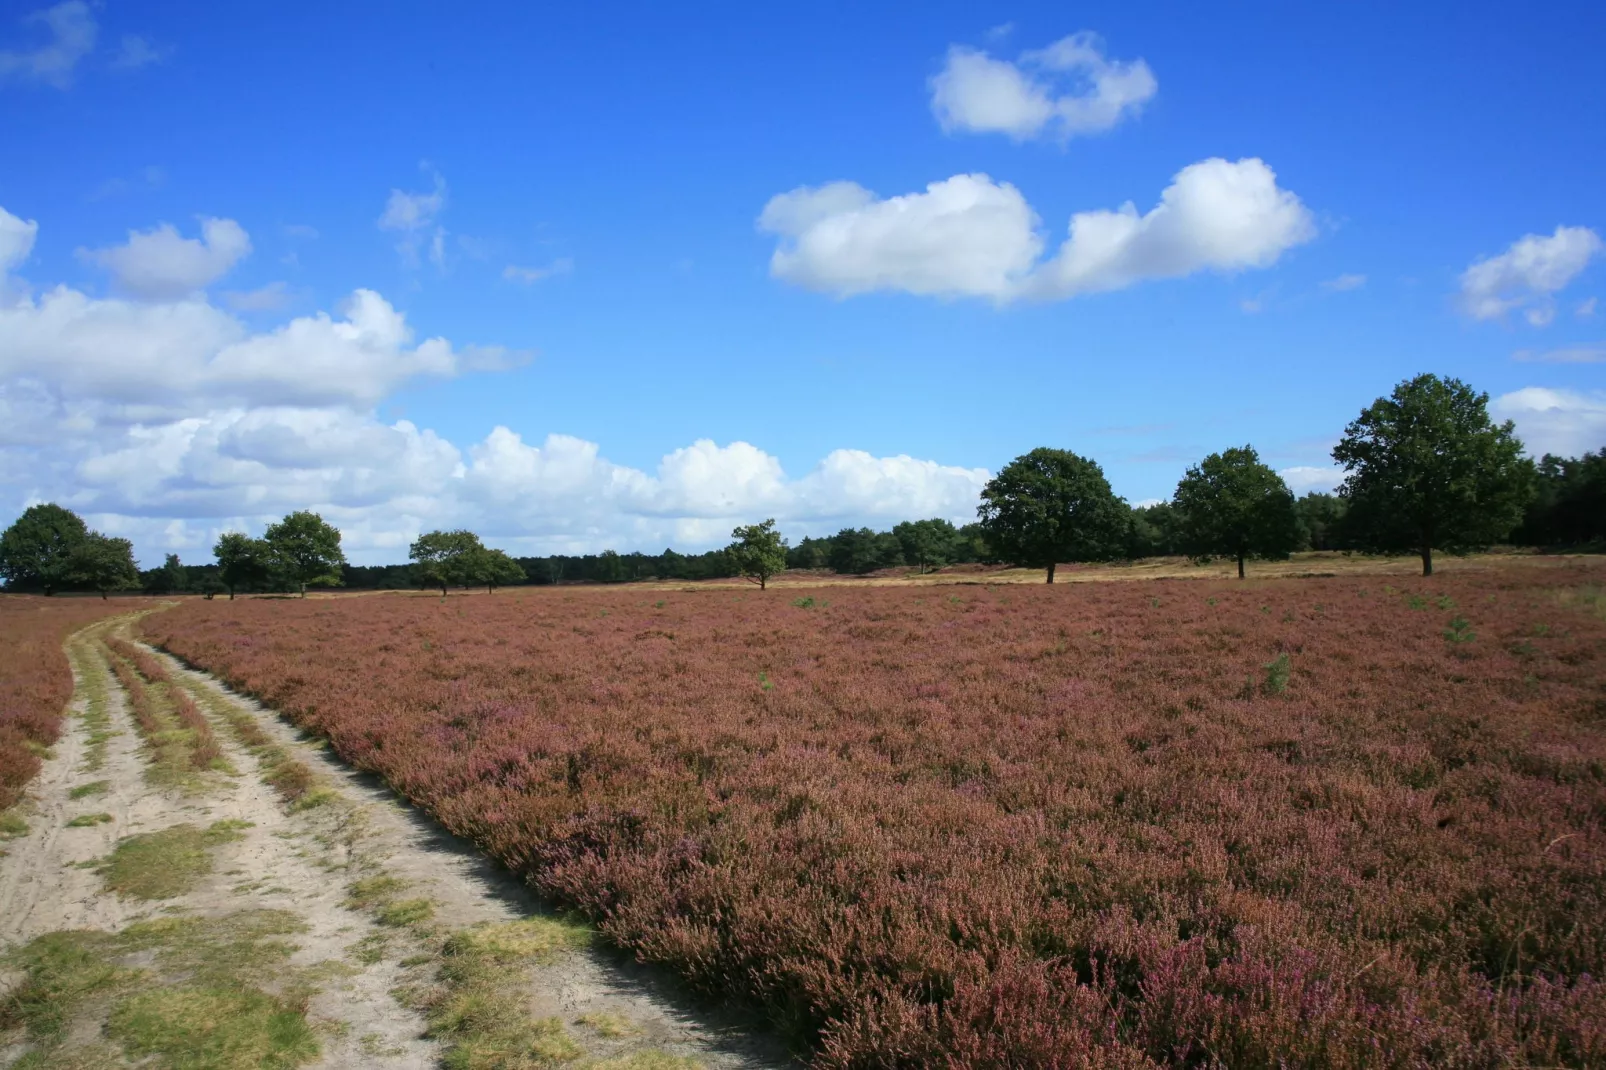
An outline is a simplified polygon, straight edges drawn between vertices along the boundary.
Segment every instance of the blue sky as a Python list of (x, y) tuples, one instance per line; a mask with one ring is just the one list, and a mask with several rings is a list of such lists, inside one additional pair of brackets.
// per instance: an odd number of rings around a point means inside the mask
[(315, 507), (340, 524), (354, 560), (399, 560), (419, 529), (467, 524), (515, 552), (712, 546), (735, 524), (775, 514), (792, 536), (931, 514), (968, 518), (985, 475), (1038, 444), (1092, 455), (1130, 501), (1167, 497), (1184, 468), (1208, 452), (1249, 441), (1299, 489), (1331, 486), (1329, 447), (1363, 405), (1420, 370), (1459, 375), (1490, 394), (1536, 453), (1606, 446), (1606, 280), (1601, 251), (1606, 165), (1606, 9), (1598, 4), (1303, 5), (1011, 5), (609, 6), (462, 5), (447, 17), (421, 6), (106, 4), (0, 5), (0, 140), (0, 522), (40, 499), (70, 503), (103, 529), (131, 536), (146, 564), (168, 550), (202, 561), (220, 530), (253, 530), (291, 508)]

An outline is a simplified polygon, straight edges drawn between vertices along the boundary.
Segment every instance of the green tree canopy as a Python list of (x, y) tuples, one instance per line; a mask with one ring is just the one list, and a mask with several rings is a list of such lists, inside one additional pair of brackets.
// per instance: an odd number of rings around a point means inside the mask
[(1301, 522), (1306, 529), (1309, 547), (1316, 550), (1346, 550), (1350, 548), (1344, 530), (1347, 509), (1345, 500), (1336, 494), (1321, 492), (1308, 492), (1296, 502)]
[(341, 581), (341, 568), (346, 562), (341, 546), (341, 533), (316, 513), (309, 511), (297, 511), (289, 514), (279, 522), (268, 527), (264, 537), (273, 571), (285, 577), (304, 598), (306, 586), (337, 586)]
[(1046, 582), (1053, 583), (1057, 563), (1116, 559), (1123, 554), (1128, 534), (1127, 505), (1112, 492), (1099, 464), (1068, 451), (1040, 447), (1014, 460), (984, 487), (978, 515), (991, 552), (1021, 566), (1046, 568)]
[(758, 524), (735, 527), (732, 532), (734, 542), (727, 547), (726, 553), (739, 574), (758, 583), (762, 589), (766, 589), (768, 578), (786, 569), (786, 541), (775, 528), (775, 521), (772, 517)]
[(1283, 559), (1300, 546), (1304, 538), (1292, 493), (1278, 474), (1260, 461), (1254, 448), (1246, 445), (1210, 455), (1186, 471), (1173, 498), (1184, 546), (1196, 558), (1219, 556), (1236, 558), (1239, 578), (1244, 578), (1246, 557)]
[(188, 588), (188, 574), (177, 554), (170, 553), (165, 556), (164, 565), (148, 574), (148, 590), (156, 594), (180, 593)]
[(75, 548), (90, 534), (83, 520), (70, 510), (55, 504), (45, 503), (29, 507), (0, 537), (0, 575), (9, 587), (16, 589), (39, 589), (49, 596), (64, 586), (72, 583), (70, 557)]
[(527, 578), (523, 568), (502, 550), (480, 547), (464, 553), (458, 560), (458, 574), (463, 582), (486, 586), (489, 593), (499, 586), (522, 582)]
[(96, 532), (90, 532), (73, 545), (68, 555), (68, 582), (95, 589), (105, 599), (110, 591), (138, 588), (140, 580), (130, 541), (126, 539), (109, 537)]
[(1340, 491), (1348, 507), (1345, 531), (1364, 549), (1386, 552), (1414, 551), (1420, 554), (1424, 576), (1432, 574), (1432, 549), (1461, 553), (1502, 540), (1516, 527), (1533, 492), (1534, 474), (1510, 421), (1496, 426), (1487, 412), (1488, 397), (1459, 380), (1427, 374), (1400, 383), (1389, 397), (1378, 399), (1350, 424), (1332, 455), (1349, 473)]
[(891, 532), (899, 541), (904, 563), (916, 565), (921, 574), (952, 562), (959, 552), (959, 534), (952, 522), (939, 518), (909, 521), (895, 525)]
[(219, 579), (232, 600), (239, 587), (255, 588), (267, 584), (271, 573), (271, 554), (265, 541), (237, 532), (225, 532), (213, 547), (219, 567)]
[(438, 586), (444, 597), (449, 584), (467, 585), (470, 581), (467, 572), (468, 556), (485, 550), (477, 534), (465, 530), (435, 531), (423, 534), (410, 545), (409, 556), (415, 567), (415, 574), (420, 586)]

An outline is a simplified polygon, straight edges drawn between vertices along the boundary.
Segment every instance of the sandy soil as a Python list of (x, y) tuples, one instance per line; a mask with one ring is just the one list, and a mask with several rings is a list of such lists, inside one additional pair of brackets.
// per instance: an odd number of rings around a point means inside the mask
[[(306, 923), (292, 965), (324, 965), (328, 977), (307, 1011), (324, 1041), (319, 1067), (419, 1068), (439, 1065), (441, 1049), (425, 1036), (425, 1022), (391, 993), (420, 981), (420, 941), (346, 905), (348, 884), (358, 876), (381, 873), (408, 881), (408, 895), (426, 896), (437, 904), (432, 934), (481, 922), (510, 921), (544, 911), (517, 881), (395, 797), (374, 779), (353, 772), (275, 715), (158, 652), (173, 678), (200, 697), (233, 772), (213, 772), (185, 791), (153, 787), (144, 779), (145, 757), (122, 691), (93, 648), (107, 632), (128, 637), (127, 618), (96, 625), (74, 636), (76, 697), (62, 739), (30, 789), (29, 834), (10, 842), (0, 864), (0, 947), (15, 946), (47, 932), (75, 928), (113, 930), (174, 909), (214, 917), (249, 908), (291, 910)], [(579, 1063), (651, 1049), (715, 1068), (778, 1066), (790, 1061), (777, 1043), (678, 994), (668, 978), (605, 949), (567, 951), (529, 969), (530, 1014), (559, 1017), (587, 1054)], [(225, 819), (250, 821), (240, 840), (219, 847), (214, 872), (185, 896), (157, 902), (125, 900), (103, 891), (100, 876), (82, 864), (109, 855), (119, 838), (183, 823), (202, 825)], [(334, 802), (300, 811), (285, 805), (260, 776), (257, 759), (227, 731), (219, 704), (248, 712), (279, 746), (312, 768)], [(97, 682), (114, 730), (100, 771), (81, 771), (89, 745), (84, 713)], [(97, 779), (110, 782), (105, 793), (74, 801), (70, 789)], [(72, 816), (110, 813), (109, 823), (79, 828), (66, 827)], [(576, 1018), (606, 1014), (624, 1028), (591, 1029)], [(0, 1066), (21, 1052), (0, 1050)], [(18, 978), (0, 976), (0, 992)]]

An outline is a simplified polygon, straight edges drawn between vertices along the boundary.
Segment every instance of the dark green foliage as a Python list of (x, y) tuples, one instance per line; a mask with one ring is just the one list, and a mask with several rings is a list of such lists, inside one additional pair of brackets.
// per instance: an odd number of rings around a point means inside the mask
[(828, 563), (835, 572), (846, 574), (865, 574), (881, 568), (895, 567), (904, 564), (902, 546), (898, 539), (890, 533), (877, 533), (867, 528), (844, 528), (830, 539)]
[(1280, 476), (1260, 461), (1255, 450), (1248, 445), (1207, 456), (1199, 465), (1189, 468), (1178, 486), (1174, 501), (1182, 542), (1187, 552), (1195, 557), (1227, 556), (1237, 561), (1239, 579), (1243, 578), (1246, 557), (1286, 559), (1304, 540), (1293, 496)]
[(467, 575), (475, 555), (484, 553), (485, 549), (478, 536), (466, 530), (442, 531), (437, 530), (423, 534), (410, 545), (409, 558), (414, 562), (414, 577), (419, 586), (439, 587), (443, 596), (447, 593), (448, 584), (467, 585)]
[(282, 521), (268, 527), (264, 537), (272, 570), (285, 578), (290, 585), (304, 597), (308, 585), (334, 586), (340, 584), (345, 558), (340, 546), (341, 536), (338, 530), (324, 521), (319, 514), (308, 511), (298, 511), (287, 515)]
[(1130, 559), (1176, 555), (1184, 552), (1178, 526), (1178, 516), (1171, 503), (1158, 503), (1153, 505), (1134, 507), (1130, 513), (1126, 551), (1124, 556)]
[(1319, 551), (1346, 550), (1352, 548), (1344, 532), (1347, 509), (1347, 500), (1336, 494), (1317, 492), (1309, 492), (1295, 502), (1299, 518), (1306, 532), (1308, 548)]
[(265, 541), (251, 538), (242, 533), (228, 531), (220, 537), (213, 550), (218, 562), (218, 579), (227, 590), (232, 600), (238, 588), (261, 588), (269, 583), (271, 571), (271, 553)]
[(69, 582), (69, 554), (88, 535), (87, 527), (77, 515), (58, 505), (46, 503), (29, 507), (0, 537), (0, 577), (12, 589), (38, 589), (49, 595)]
[(97, 591), (105, 598), (110, 591), (138, 588), (140, 577), (129, 540), (105, 536), (95, 532), (89, 532), (69, 552), (67, 577), (70, 583)]
[(148, 593), (161, 595), (181, 593), (190, 589), (189, 573), (177, 554), (168, 553), (162, 567), (140, 573), (141, 584)]
[(983, 490), (978, 514), (991, 549), (1002, 558), (1023, 566), (1046, 568), (1047, 582), (1053, 582), (1057, 562), (1110, 560), (1123, 555), (1128, 534), (1128, 509), (1124, 501), (1112, 492), (1099, 464), (1065, 450), (1039, 448), (1010, 462)]
[(527, 578), (524, 570), (502, 550), (482, 547), (467, 554), (461, 564), (461, 574), (464, 582), (476, 586), (484, 585), (491, 593), (497, 587), (523, 582)]
[(1606, 448), (1597, 453), (1586, 453), (1580, 458), (1563, 458), (1547, 454), (1538, 462), (1536, 494), (1514, 539), (1522, 544), (1571, 548), (1600, 548), (1606, 545)]
[(1458, 554), (1503, 540), (1517, 526), (1533, 493), (1534, 465), (1523, 456), (1511, 422), (1495, 425), (1487, 413), (1488, 396), (1457, 380), (1425, 374), (1399, 384), (1390, 397), (1378, 399), (1350, 424), (1332, 456), (1350, 473), (1340, 491), (1349, 508), (1345, 527), (1360, 548), (1383, 552), (1418, 551), (1425, 576), (1431, 574), (1434, 547)]
[(925, 520), (903, 522), (894, 526), (891, 533), (899, 541), (903, 563), (916, 566), (922, 574), (950, 563), (961, 555), (960, 534), (951, 522), (939, 517)]
[(771, 518), (758, 524), (735, 527), (732, 532), (733, 542), (725, 551), (737, 573), (759, 583), (762, 590), (766, 587), (768, 578), (787, 568), (787, 554), (786, 541), (775, 528), (775, 520)]

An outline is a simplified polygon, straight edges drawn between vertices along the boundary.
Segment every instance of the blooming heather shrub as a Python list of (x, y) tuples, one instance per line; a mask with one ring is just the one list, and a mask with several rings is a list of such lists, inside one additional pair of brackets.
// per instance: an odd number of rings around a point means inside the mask
[(58, 740), (61, 714), (72, 694), (72, 674), (62, 646), (68, 634), (91, 622), (129, 609), (128, 601), (104, 602), (99, 599), (48, 598), (18, 595), (0, 595), (0, 811), (14, 804), (39, 767), (39, 759), (27, 749), (29, 744), (50, 745)]
[[(144, 622), (153, 640), (277, 706), (559, 900), (586, 912), (610, 939), (676, 969), (696, 986), (756, 1003), (827, 1066), (1583, 1066), (1606, 1061), (1606, 696), (1606, 619), (1564, 603), (1556, 592), (1599, 581), (1599, 567), (1577, 563), (1446, 574), (1406, 585), (1423, 609), (1339, 577), (1227, 584), (1187, 581), (950, 589), (836, 587), (829, 604), (799, 613), (783, 595), (712, 588), (672, 595), (661, 608), (630, 589), (529, 589), (488, 598), (193, 602)], [(1243, 686), (1284, 655), (1296, 667), (1280, 694)], [(1449, 598), (1479, 641), (1448, 645)]]

